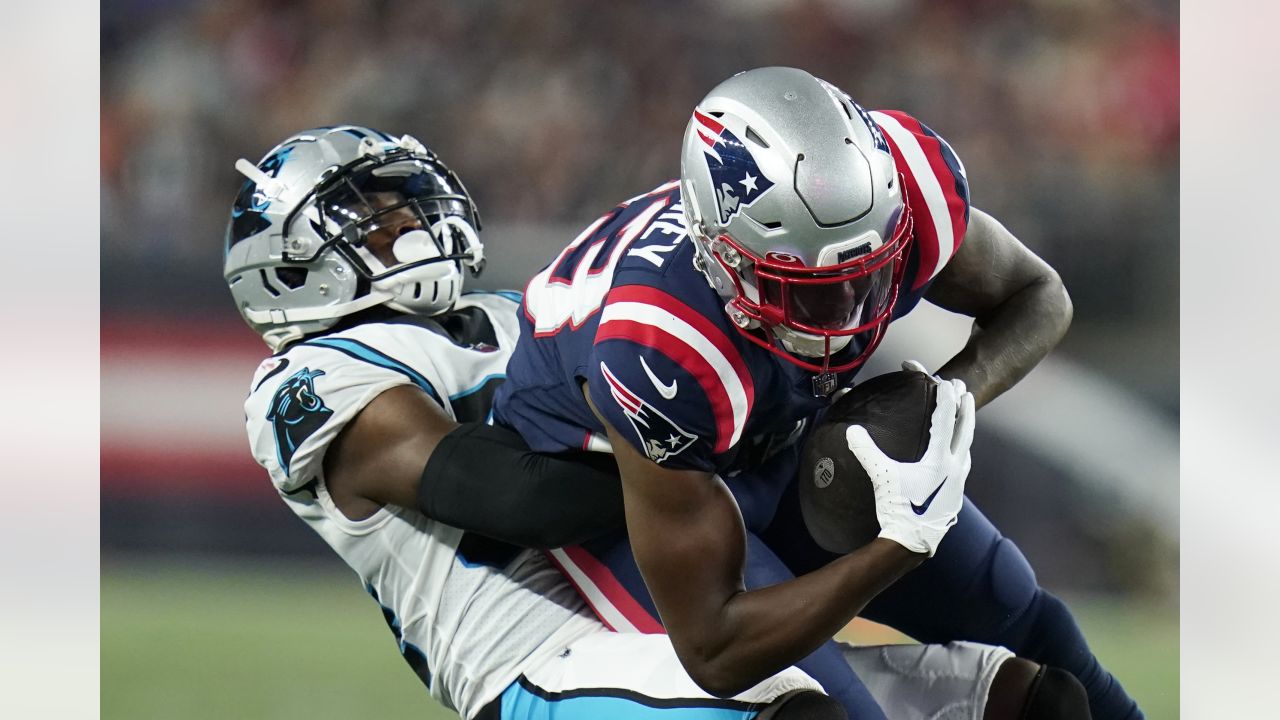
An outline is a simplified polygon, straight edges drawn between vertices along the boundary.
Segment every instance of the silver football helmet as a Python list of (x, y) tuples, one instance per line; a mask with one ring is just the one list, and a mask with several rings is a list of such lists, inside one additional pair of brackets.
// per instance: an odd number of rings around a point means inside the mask
[[(714, 88), (698, 105), (684, 135), (681, 168), (683, 207), (697, 251), (697, 264), (726, 303), (725, 309), (735, 324), (752, 341), (809, 370), (826, 373), (851, 369), (862, 363), (879, 342), (890, 319), (913, 231), (904, 188), (885, 138), (868, 114), (841, 90), (799, 69), (771, 67), (742, 72)], [(831, 358), (858, 337), (860, 352), (835, 364)]]
[(305, 131), (284, 140), (255, 165), (242, 158), (235, 166), (247, 179), (235, 199), (226, 233), (224, 275), (241, 315), (274, 351), (295, 339), (333, 327), (341, 317), (381, 304), (404, 313), (432, 315), (449, 310), (462, 292), (463, 267), (478, 275), (484, 263), (476, 206), (455, 174), (419, 141), (407, 135), (398, 139), (367, 127), (339, 126)]

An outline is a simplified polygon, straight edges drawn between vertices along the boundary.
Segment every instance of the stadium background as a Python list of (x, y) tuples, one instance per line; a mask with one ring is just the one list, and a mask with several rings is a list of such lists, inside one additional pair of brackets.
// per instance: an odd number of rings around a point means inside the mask
[[(714, 84), (738, 69), (775, 63), (802, 67), (846, 89), (865, 106), (907, 109), (948, 139), (967, 165), (976, 205), (992, 212), (1061, 272), (1077, 306), (1074, 328), (1049, 363), (981, 415), (970, 493), (1028, 553), (1045, 585), (1071, 599), (1095, 645), (1156, 719), (1177, 715), (1177, 354), (1178, 24), (1173, 3), (1039, 0), (730, 2), (288, 2), (129, 0), (102, 6), (102, 707), (104, 717), (325, 717), (440, 714), (399, 659), (378, 612), (353, 579), (279, 502), (246, 453), (240, 406), (249, 374), (266, 349), (239, 321), (220, 279), (222, 227), (238, 179), (230, 166), (237, 157), (259, 158), (275, 141), (303, 127), (349, 121), (417, 135), (460, 172), (482, 209), (491, 264), (479, 286), (516, 288), (581, 227), (616, 202), (675, 175), (679, 136), (693, 103)], [(892, 332), (872, 371), (906, 354), (937, 364), (964, 339), (964, 325), (937, 314), (918, 313)], [(878, 628), (861, 627), (862, 637), (885, 638)]]

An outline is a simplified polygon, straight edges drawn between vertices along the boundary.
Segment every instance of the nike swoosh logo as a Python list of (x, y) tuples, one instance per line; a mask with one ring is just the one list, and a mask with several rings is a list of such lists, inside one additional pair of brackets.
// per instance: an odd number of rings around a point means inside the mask
[(911, 503), (912, 511), (918, 515), (923, 515), (929, 508), (938, 493), (949, 478), (945, 477), (931, 494), (921, 504)]
[(640, 361), (644, 371), (661, 396), (665, 399), (670, 400), (676, 396), (678, 388), (678, 380), (673, 380), (669, 385), (661, 382), (656, 376), (647, 364), (643, 356), (640, 356)]

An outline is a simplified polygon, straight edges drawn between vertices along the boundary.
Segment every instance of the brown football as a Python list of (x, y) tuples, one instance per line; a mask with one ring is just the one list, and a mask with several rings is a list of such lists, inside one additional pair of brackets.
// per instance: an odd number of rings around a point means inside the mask
[(812, 431), (803, 450), (798, 479), (800, 502), (803, 518), (810, 533), (820, 546), (832, 552), (848, 553), (870, 542), (880, 532), (871, 480), (847, 446), (845, 431), (852, 423), (863, 426), (877, 446), (888, 456), (898, 461), (913, 462), (921, 458), (928, 447), (931, 415), (936, 401), (936, 385), (927, 375), (915, 371), (899, 371), (878, 376), (857, 385), (837, 400), (828, 411), (822, 423)]

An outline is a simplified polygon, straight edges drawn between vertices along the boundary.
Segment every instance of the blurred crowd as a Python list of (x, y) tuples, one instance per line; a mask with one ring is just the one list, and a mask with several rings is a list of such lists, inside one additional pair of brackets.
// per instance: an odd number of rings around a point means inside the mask
[[(866, 107), (905, 109), (948, 139), (966, 165), (975, 205), (991, 212), (1062, 272), (1076, 304), (1076, 321), (1060, 353), (1124, 384), (1175, 420), (1178, 402), (1178, 16), (1173, 0), (654, 0), (622, 2), (583, 0), (115, 0), (102, 6), (101, 207), (104, 330), (112, 329), (115, 350), (133, 345), (127, 329), (145, 312), (197, 318), (210, 337), (246, 337), (221, 279), (222, 232), (239, 179), (232, 166), (237, 158), (259, 159), (281, 138), (304, 128), (350, 122), (414, 135), (435, 148), (466, 182), (482, 210), (493, 272), (518, 258), (548, 258), (579, 229), (611, 206), (677, 175), (680, 137), (694, 104), (719, 81), (744, 68), (775, 64), (801, 67), (843, 88)], [(975, 488), (975, 498), (1024, 544), (1046, 579), (1080, 589), (1169, 589), (1176, 557), (1149, 526), (1126, 515), (1108, 522), (1107, 504), (1006, 439), (986, 438), (978, 461), (1008, 483)], [(152, 495), (120, 495), (137, 468), (104, 460), (104, 544), (109, 547), (224, 548), (234, 540), (260, 549), (268, 543), (244, 529), (256, 512), (278, 546), (278, 506), (226, 501), (162, 507)], [(207, 461), (177, 479), (166, 469), (165, 484), (186, 489), (211, 485)], [(242, 460), (237, 407), (231, 407), (227, 462)], [(127, 407), (106, 424), (132, 427)], [(524, 266), (498, 282), (531, 275), (537, 268)], [(144, 383), (140, 396), (159, 392)]]
[(906, 109), (949, 140), (967, 166), (975, 205), (991, 211), (1062, 272), (1077, 304), (1077, 327), (1066, 348), (1088, 359), (1122, 339), (1147, 348), (1147, 371), (1132, 379), (1160, 404), (1176, 407), (1177, 327), (1178, 18), (1173, 0), (729, 0), (618, 2), (567, 0), (509, 3), (492, 0), (410, 1), (322, 0), (123, 0), (102, 6), (102, 234), (104, 307), (125, 310), (145, 304), (158, 283), (168, 283), (179, 307), (230, 307), (217, 290), (222, 229), (238, 179), (231, 165), (239, 156), (257, 160), (280, 138), (305, 127), (350, 122), (413, 134), (438, 150), (466, 181), (489, 223), (586, 223), (614, 204), (678, 174), (678, 141), (695, 102), (718, 81), (743, 68), (774, 64), (799, 66), (843, 88), (866, 107)]

